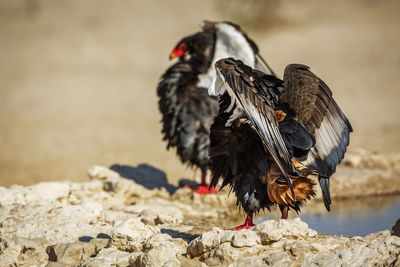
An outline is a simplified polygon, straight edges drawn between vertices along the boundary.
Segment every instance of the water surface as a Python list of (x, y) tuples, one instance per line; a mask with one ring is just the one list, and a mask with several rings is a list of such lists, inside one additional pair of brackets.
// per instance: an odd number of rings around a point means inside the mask
[[(378, 197), (371, 197), (362, 199), (350, 200), (344, 200), (340, 201), (334, 200), (331, 208), (331, 212), (324, 211), (323, 204), (319, 203), (310, 208), (304, 210), (299, 216), (304, 221), (308, 223), (309, 227), (321, 233), (333, 234), (349, 236), (363, 236), (377, 231), (390, 230), (400, 216), (400, 196), (382, 196)], [(269, 219), (276, 218), (276, 216), (267, 216), (256, 219), (256, 223)], [(297, 217), (296, 213), (291, 212), (289, 218)]]

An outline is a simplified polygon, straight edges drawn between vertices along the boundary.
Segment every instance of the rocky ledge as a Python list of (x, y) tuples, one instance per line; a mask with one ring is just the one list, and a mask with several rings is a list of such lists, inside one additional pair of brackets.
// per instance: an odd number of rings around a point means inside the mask
[(242, 219), (234, 205), (234, 199), (223, 192), (207, 196), (195, 195), (189, 189), (178, 189), (172, 195), (163, 188), (151, 190), (129, 179), (123, 178), (116, 172), (103, 167), (94, 167), (89, 170), (90, 181), (82, 183), (58, 182), (46, 182), (27, 187), (15, 186), (8, 188), (0, 187), (0, 266), (200, 266), (308, 266), (394, 266), (400, 264), (400, 241), (398, 224), (393, 228), (393, 232), (385, 231), (371, 234), (364, 237), (350, 237), (330, 235), (315, 232), (299, 219), (281, 220), (268, 220), (249, 230), (233, 231), (215, 227), (230, 218), (230, 225), (234, 224), (235, 217)]

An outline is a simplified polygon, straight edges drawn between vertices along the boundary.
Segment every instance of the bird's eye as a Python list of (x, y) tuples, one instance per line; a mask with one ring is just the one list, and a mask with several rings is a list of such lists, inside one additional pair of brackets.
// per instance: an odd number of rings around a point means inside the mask
[(181, 52), (186, 52), (187, 48), (187, 45), (185, 43), (181, 43), (179, 46), (179, 50), (183, 51)]

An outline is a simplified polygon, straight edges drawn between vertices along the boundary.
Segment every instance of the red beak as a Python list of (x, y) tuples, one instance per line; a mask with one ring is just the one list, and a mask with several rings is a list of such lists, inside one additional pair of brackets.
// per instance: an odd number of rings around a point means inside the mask
[(178, 57), (175, 52), (175, 50), (171, 52), (169, 56), (169, 58), (170, 60), (175, 58)]

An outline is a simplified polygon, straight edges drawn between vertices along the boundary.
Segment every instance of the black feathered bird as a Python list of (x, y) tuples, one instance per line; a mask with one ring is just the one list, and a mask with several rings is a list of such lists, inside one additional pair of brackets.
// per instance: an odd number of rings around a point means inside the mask
[(298, 212), (301, 205), (315, 195), (314, 187), (315, 183), (308, 176), (312, 174), (318, 174), (325, 204), (328, 210), (331, 202), (329, 192), (329, 178), (335, 171), (336, 166), (342, 159), (349, 143), (349, 134), (352, 130), (351, 125), (332, 97), (332, 93), (328, 86), (304, 65), (292, 64), (286, 67), (283, 81), (275, 77), (249, 67), (239, 60), (230, 58), (221, 60), (216, 63), (217, 78), (214, 84), (209, 90), (210, 94), (220, 96), (219, 112), (211, 128), (210, 154), (212, 177), (211, 186), (215, 186), (222, 177), (222, 186), (230, 185), (237, 198), (237, 204), (241, 206), (248, 215), (245, 224), (234, 229), (241, 229), (253, 226), (252, 216), (260, 210), (278, 204), (282, 212), (282, 218), (287, 218), (289, 207)]
[(209, 130), (213, 120), (218, 111), (218, 101), (216, 97), (208, 95), (207, 90), (211, 85), (216, 76), (214, 65), (217, 60), (227, 57), (232, 57), (240, 59), (249, 65), (260, 69), (272, 75), (272, 72), (258, 53), (257, 45), (236, 25), (229, 22), (211, 22), (205, 21), (200, 24), (202, 31), (184, 38), (177, 44), (170, 54), (170, 58), (178, 58), (178, 62), (171, 66), (163, 75), (157, 89), (159, 100), (159, 108), (162, 114), (162, 131), (168, 143), (167, 148), (176, 148), (178, 156), (182, 162), (200, 169), (202, 173), (202, 183), (196, 192), (207, 193), (209, 187), (204, 180), (209, 167), (208, 151), (209, 147)]

